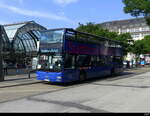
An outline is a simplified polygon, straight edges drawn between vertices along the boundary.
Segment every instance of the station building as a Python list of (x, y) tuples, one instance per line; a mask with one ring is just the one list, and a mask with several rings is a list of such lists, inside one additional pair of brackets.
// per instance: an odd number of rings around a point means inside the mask
[[(100, 25), (105, 29), (107, 29), (111, 32), (116, 32), (120, 34), (125, 33), (130, 33), (134, 41), (140, 40), (144, 39), (145, 36), (150, 35), (150, 26), (148, 25), (147, 24), (145, 18), (133, 18), (135, 19), (119, 20), (113, 21), (101, 23)], [(134, 60), (136, 56), (134, 54), (130, 53), (129, 52), (126, 58), (126, 60), (130, 61)], [(145, 58), (147, 63), (150, 63), (150, 54), (145, 54)], [(141, 58), (143, 58), (143, 55), (141, 55)]]
[(147, 24), (145, 18), (136, 18), (132, 19), (122, 20), (115, 21), (105, 22), (100, 24), (103, 28), (107, 29), (112, 32), (116, 32), (120, 34), (123, 33), (130, 33), (134, 40), (137, 41), (135, 40), (140, 40), (144, 38), (144, 36), (150, 35), (150, 28)]
[(36, 57), (37, 55), (38, 50), (37, 49), (38, 45), (37, 44), (39, 40), (39, 31), (46, 30), (47, 30), (46, 28), (33, 21), (27, 21), (29, 22), (24, 22), (12, 24), (3, 25), (3, 38), (6, 38), (2, 40), (4, 41), (4, 47), (3, 51), (4, 55), (4, 59), (8, 64), (13, 65), (16, 63), (18, 63), (20, 66), (20, 68), (24, 68), (26, 64), (30, 64), (33, 57)]

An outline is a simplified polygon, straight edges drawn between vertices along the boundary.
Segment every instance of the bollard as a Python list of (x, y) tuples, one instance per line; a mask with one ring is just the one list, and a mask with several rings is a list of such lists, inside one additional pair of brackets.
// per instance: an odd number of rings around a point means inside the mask
[(29, 70), (28, 75), (29, 80), (31, 78), (30, 74), (31, 72)]

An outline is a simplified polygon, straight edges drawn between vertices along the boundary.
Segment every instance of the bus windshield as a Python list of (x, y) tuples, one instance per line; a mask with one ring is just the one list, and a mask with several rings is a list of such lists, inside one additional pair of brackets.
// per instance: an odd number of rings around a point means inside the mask
[(56, 55), (40, 55), (39, 57), (38, 66), (38, 70), (49, 71), (54, 72), (52, 71), (56, 72), (58, 71), (58, 72), (62, 70), (62, 56), (58, 54)]
[(61, 30), (49, 30), (42, 32), (41, 31), (40, 44), (40, 50), (38, 60), (38, 68), (39, 70), (56, 71), (60, 71), (62, 66), (62, 55), (63, 39), (64, 31), (63, 29)]
[(48, 30), (46, 31), (45, 31), (41, 33), (40, 42), (40, 50), (41, 54), (46, 53), (44, 54), (51, 53), (61, 53), (62, 51), (63, 40), (64, 30)]
[(41, 32), (41, 36), (40, 41), (43, 43), (62, 43), (63, 38), (64, 30), (54, 30), (50, 31), (52, 30), (48, 31), (50, 30), (46, 31), (42, 33)]

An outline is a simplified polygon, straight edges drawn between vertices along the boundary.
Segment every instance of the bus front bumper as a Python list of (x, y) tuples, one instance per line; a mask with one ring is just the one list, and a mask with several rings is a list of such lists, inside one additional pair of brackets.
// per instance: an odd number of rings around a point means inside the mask
[(63, 82), (63, 73), (61, 72), (46, 72), (38, 71), (36, 72), (37, 80), (40, 80), (50, 82)]

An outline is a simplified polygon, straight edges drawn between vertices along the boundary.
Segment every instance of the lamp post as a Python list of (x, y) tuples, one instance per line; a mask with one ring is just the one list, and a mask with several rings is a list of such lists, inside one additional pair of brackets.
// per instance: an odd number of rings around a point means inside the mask
[(4, 77), (3, 66), (3, 49), (2, 36), (2, 26), (0, 26), (0, 82), (4, 81)]

